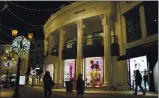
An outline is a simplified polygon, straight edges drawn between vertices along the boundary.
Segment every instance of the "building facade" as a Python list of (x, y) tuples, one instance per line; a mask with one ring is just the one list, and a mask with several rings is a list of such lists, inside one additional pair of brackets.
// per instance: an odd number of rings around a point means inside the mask
[(43, 67), (44, 61), (44, 41), (42, 40), (32, 40), (31, 43), (31, 48), (29, 53), (28, 68), (27, 70), (28, 74), (29, 76), (30, 75), (30, 78), (29, 77), (28, 75), (28, 78), (28, 84), (32, 84), (32, 79), (34, 78), (31, 78), (32, 76), (30, 73), (31, 73), (32, 70), (36, 70), (36, 74), (37, 73), (34, 80), (35, 80), (34, 83), (35, 81), (34, 85), (40, 85), (40, 77), (43, 71), (44, 65)]
[[(76, 80), (79, 73), (82, 73), (86, 84), (84, 85), (88, 88), (103, 88), (106, 90), (125, 90), (129, 89), (129, 80), (128, 59), (127, 52), (130, 47), (134, 47), (143, 44), (147, 44), (153, 40), (157, 40), (158, 36), (156, 32), (149, 36), (147, 36), (146, 25), (144, 14), (144, 6), (145, 2), (138, 1), (130, 2), (123, 1), (121, 2), (99, 1), (92, 2), (89, 1), (85, 2), (75, 2), (61, 9), (50, 17), (44, 26), (44, 31), (45, 37), (44, 44), (46, 59), (45, 57), (44, 64), (46, 65), (51, 64), (53, 67), (52, 74), (53, 78), (57, 85), (56, 86), (57, 88), (61, 88), (65, 87), (65, 82), (72, 79)], [(128, 17), (128, 19), (126, 15), (132, 8), (138, 8), (139, 13), (135, 13), (140, 17), (136, 17), (135, 26), (136, 26), (134, 30), (134, 22), (132, 27), (129, 27), (133, 24), (127, 23), (127, 21), (134, 17)], [(127, 16), (133, 16), (131, 13)], [(133, 31), (129, 32), (131, 30), (128, 30), (133, 28)], [(140, 24), (138, 20), (142, 20)], [(131, 58), (136, 57), (137, 56), (131, 56)]]

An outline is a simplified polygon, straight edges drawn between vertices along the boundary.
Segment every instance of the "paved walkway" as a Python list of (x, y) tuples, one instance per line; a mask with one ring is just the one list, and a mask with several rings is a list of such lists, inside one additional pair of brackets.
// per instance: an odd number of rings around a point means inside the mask
[[(103, 92), (99, 91), (98, 92), (96, 91), (86, 91), (84, 97), (85, 98), (157, 98), (158, 96), (157, 94), (149, 93), (147, 93), (147, 94), (143, 96), (141, 94), (143, 93), (139, 93), (139, 95), (137, 96), (131, 94), (134, 92), (130, 91), (101, 91)], [(21, 87), (20, 86), (19, 91), (21, 97), (19, 98), (44, 98), (43, 96), (44, 92), (43, 94), (43, 88), (41, 87)], [(66, 93), (64, 89), (53, 89), (53, 94), (51, 98), (76, 98), (76, 93), (74, 91), (69, 93)], [(2, 88), (0, 92), (0, 98), (11, 98), (12, 95), (14, 90), (15, 89), (11, 88), (6, 89)]]

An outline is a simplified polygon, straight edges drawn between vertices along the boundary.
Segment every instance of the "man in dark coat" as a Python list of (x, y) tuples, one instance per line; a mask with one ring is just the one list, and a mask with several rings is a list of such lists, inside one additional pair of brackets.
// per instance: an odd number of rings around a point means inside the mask
[(82, 78), (82, 74), (80, 73), (78, 76), (76, 87), (77, 96), (80, 98), (83, 98), (84, 90), (85, 83), (84, 82)]
[(50, 98), (52, 93), (52, 88), (55, 84), (50, 75), (50, 72), (48, 71), (47, 70), (43, 78), (44, 86), (44, 91), (45, 95), (44, 93), (45, 98)]
[(137, 87), (139, 86), (143, 93), (144, 96), (146, 94), (141, 85), (142, 81), (142, 77), (140, 71), (138, 70), (136, 70), (135, 81), (135, 85), (136, 83), (135, 88), (135, 93), (133, 94), (137, 95)]

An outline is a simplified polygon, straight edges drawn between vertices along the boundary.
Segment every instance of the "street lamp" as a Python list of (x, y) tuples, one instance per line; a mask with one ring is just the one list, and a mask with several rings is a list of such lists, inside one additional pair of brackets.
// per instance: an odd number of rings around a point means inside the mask
[(8, 72), (9, 74), (8, 68), (11, 67), (9, 68), (13, 67), (12, 61), (14, 61), (14, 55), (11, 55), (9, 50), (9, 53), (5, 53), (4, 58), (3, 56), (4, 62), (4, 66), (5, 66), (7, 70), (5, 83), (4, 88), (8, 88), (8, 84), (7, 86), (8, 80)]
[(23, 36), (18, 36), (17, 38), (16, 36), (18, 35), (18, 30), (12, 30), (12, 36), (13, 36), (16, 37), (14, 40), (13, 39), (12, 46), (12, 51), (16, 53), (17, 55), (18, 53), (18, 63), (17, 68), (16, 79), (15, 90), (12, 96), (13, 97), (20, 97), (19, 90), (19, 84), (20, 70), (21, 59), (21, 55), (23, 55), (29, 53), (30, 47), (30, 41), (33, 37), (33, 34), (31, 33), (28, 34), (28, 38), (30, 39), (27, 39)]

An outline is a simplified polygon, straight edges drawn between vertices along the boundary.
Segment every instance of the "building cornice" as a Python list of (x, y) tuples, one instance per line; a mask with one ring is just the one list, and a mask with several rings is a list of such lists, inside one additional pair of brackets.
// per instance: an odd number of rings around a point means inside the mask
[[(46, 39), (49, 35), (51, 33), (61, 28), (62, 27), (63, 27), (68, 24), (73, 23), (78, 20), (87, 18), (99, 15), (104, 14), (110, 13), (111, 7), (109, 3), (111, 2), (107, 1), (109, 2), (95, 1), (96, 2), (91, 1), (87, 1), (85, 2), (76, 2), (63, 8), (54, 14), (52, 15), (51, 16), (48, 20), (44, 26), (44, 31), (45, 37)], [(75, 13), (76, 11), (77, 13), (77, 14)]]
[(145, 37), (139, 40), (125, 44), (122, 46), (125, 47), (126, 49), (130, 48), (141, 45), (150, 43), (158, 40), (158, 34), (153, 35), (148, 37)]

